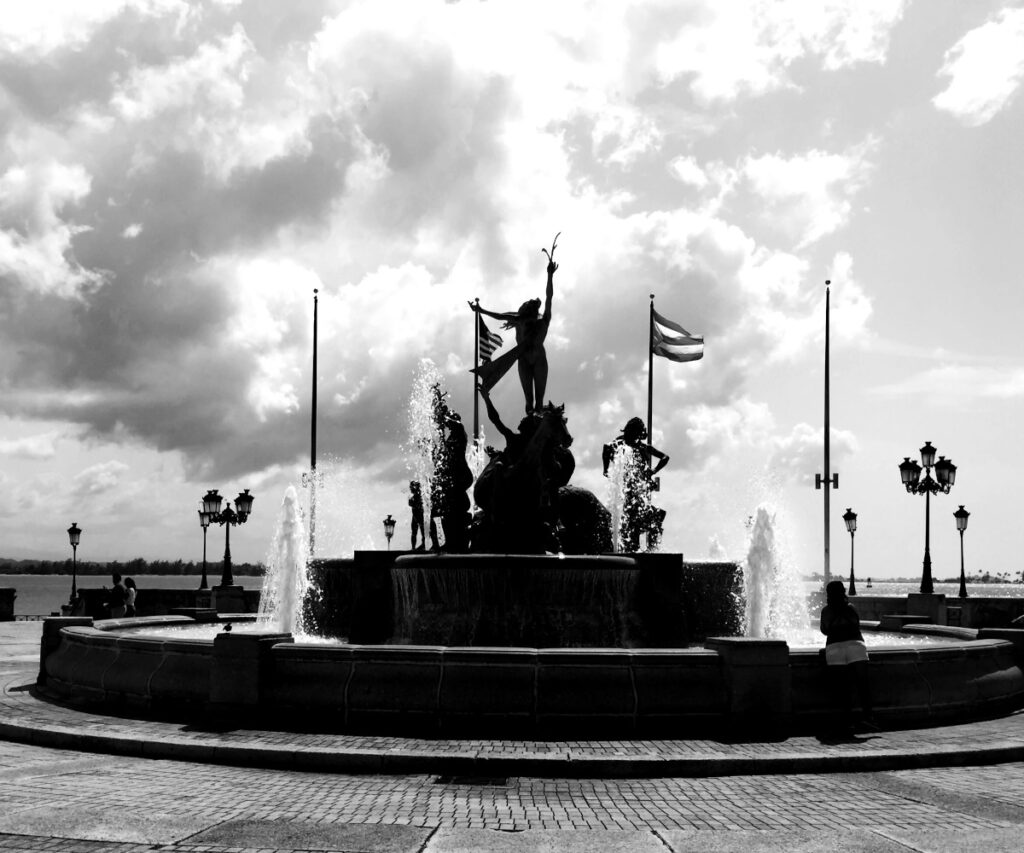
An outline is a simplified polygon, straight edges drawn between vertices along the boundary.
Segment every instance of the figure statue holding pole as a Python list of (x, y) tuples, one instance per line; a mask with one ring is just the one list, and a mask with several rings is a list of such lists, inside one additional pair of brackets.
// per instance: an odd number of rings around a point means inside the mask
[(483, 308), (478, 303), (468, 302), (471, 309), (487, 316), (504, 321), (504, 329), (515, 329), (516, 345), (497, 359), (480, 365), (472, 370), (479, 377), (481, 388), (488, 393), (516, 362), (525, 398), (525, 410), (528, 415), (538, 414), (543, 410), (548, 374), (548, 363), (544, 344), (550, 323), (553, 293), (553, 276), (558, 267), (553, 258), (559, 235), (557, 233), (550, 250), (541, 249), (548, 258), (546, 296), (542, 313), (540, 299), (532, 299), (525, 302), (514, 312), (494, 312)]

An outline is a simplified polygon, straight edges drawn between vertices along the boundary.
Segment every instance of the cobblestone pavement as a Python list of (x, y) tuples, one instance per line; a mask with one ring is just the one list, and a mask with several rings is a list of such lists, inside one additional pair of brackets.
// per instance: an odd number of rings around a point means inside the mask
[(11, 743), (0, 743), (0, 850), (149, 851), (228, 851), (335, 850), (340, 851), (579, 850), (968, 850), (1018, 850), (1024, 825), (1024, 764), (860, 774), (821, 774), (642, 780), (502, 778), (441, 779), (431, 774), (392, 776), (328, 774), (106, 756)]
[[(744, 774), (698, 778), (539, 778), (535, 775), (441, 777), (436, 771), (379, 775), (220, 765), (0, 741), (0, 851), (33, 851), (227, 853), (316, 850), (349, 853), (449, 853), (456, 851), (661, 851), (665, 853), (732, 851), (1018, 851), (1024, 826), (1024, 762), (860, 773)], [(1024, 715), (986, 723), (881, 735), (847, 744), (823, 744), (811, 738), (764, 744), (672, 741), (670, 748), (746, 755), (750, 767), (782, 750), (822, 754), (936, 747), (961, 750), (1024, 738)], [(42, 704), (19, 688), (32, 680), (38, 651), (27, 628), (15, 637), (0, 630), (0, 677), (7, 686), (0, 709), (0, 724), (19, 714), (35, 714), (40, 725), (60, 724), (70, 733), (82, 728), (139, 727), (145, 738), (167, 735), (166, 725), (105, 718)], [(666, 748), (665, 741), (550, 744), (449, 741), (446, 749), (568, 749), (599, 754)], [(272, 750), (280, 733), (183, 732), (181, 736), (215, 740), (231, 734)], [(377, 743), (406, 751), (439, 747), (437, 742), (390, 738)], [(304, 755), (291, 742), (286, 751), (297, 769)]]

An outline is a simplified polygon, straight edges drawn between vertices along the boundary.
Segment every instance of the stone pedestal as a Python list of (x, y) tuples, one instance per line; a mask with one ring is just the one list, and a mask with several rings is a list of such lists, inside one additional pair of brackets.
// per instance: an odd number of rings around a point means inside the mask
[(244, 589), (241, 585), (231, 585), (229, 586), (216, 586), (212, 588), (212, 607), (219, 613), (246, 613)]
[(271, 673), (270, 651), (275, 644), (293, 642), (291, 633), (272, 632), (233, 632), (223, 631), (214, 638), (214, 651), (210, 679), (210, 702), (223, 707), (259, 705), (261, 695), (261, 682)]
[(907, 612), (914, 614), (927, 614), (929, 622), (938, 625), (946, 625), (946, 595), (938, 593), (909, 593), (907, 599)]
[(788, 644), (781, 640), (766, 640), (742, 637), (710, 638), (704, 642), (705, 647), (718, 653), (724, 672), (724, 682), (726, 686), (726, 715), (732, 725), (739, 729), (760, 731), (782, 729), (789, 723), (792, 712), (791, 681)]

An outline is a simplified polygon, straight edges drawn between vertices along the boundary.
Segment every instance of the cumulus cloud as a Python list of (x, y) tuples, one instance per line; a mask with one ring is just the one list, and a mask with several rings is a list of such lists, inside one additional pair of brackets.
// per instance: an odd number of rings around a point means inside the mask
[[(724, 124), (721, 101), (788, 86), (787, 71), (800, 56), (832, 69), (881, 60), (903, 3), (840, 3), (797, 18), (765, 2), (750, 2), (736, 19), (718, 3), (538, 6), (506, 2), (449, 4), (309, 3), (272, 21), (256, 3), (141, 2), (108, 4), (44, 39), (26, 25), (0, 67), (6, 147), (0, 148), (0, 359), (7, 412), (79, 424), (85, 435), (182, 453), (186, 477), (225, 477), (295, 464), (307, 451), (311, 377), (312, 290), (319, 288), (320, 446), (369, 464), (396, 452), (412, 370), (423, 355), (442, 367), (458, 408), (470, 408), (472, 328), (468, 299), (504, 311), (543, 293), (543, 246), (563, 230), (549, 347), (553, 362), (550, 397), (568, 403), (582, 458), (645, 404), (647, 295), (656, 291), (658, 310), (708, 338), (706, 361), (659, 373), (659, 399), (668, 411), (678, 398), (697, 402), (658, 423), (659, 439), (685, 445), (680, 464), (699, 468), (709, 457), (775, 429), (770, 412), (749, 396), (749, 379), (774, 360), (794, 358), (820, 336), (820, 286), (803, 251), (846, 225), (853, 197), (869, 175), (870, 144), (826, 152), (819, 145), (710, 163), (688, 150), (690, 127), (710, 137)], [(773, 211), (771, 242), (735, 214), (738, 193), (753, 194)], [(846, 321), (850, 340), (867, 327), (871, 301), (851, 281), (843, 292), (859, 310)], [(123, 472), (111, 466), (80, 475), (79, 491), (113, 487)], [(514, 376), (496, 394), (504, 414), (522, 407)], [(689, 92), (674, 109), (647, 108), (675, 85)]]
[(695, 4), (679, 15), (690, 19), (662, 36), (656, 48), (656, 68), (665, 81), (687, 76), (691, 90), (703, 102), (734, 99), (794, 85), (788, 76), (789, 68), (800, 58), (817, 55), (827, 69), (835, 70), (862, 63), (884, 63), (892, 28), (901, 20), (906, 4), (905, 0), (842, 1), (819, 4), (778, 3), (771, 0), (747, 0), (743, 2), (723, 4)]
[(73, 479), (73, 494), (77, 496), (86, 497), (99, 495), (117, 488), (123, 475), (129, 470), (126, 464), (116, 460), (93, 465), (77, 474)]
[(765, 202), (764, 216), (774, 229), (782, 231), (795, 241), (797, 249), (803, 248), (847, 224), (853, 209), (852, 198), (866, 183), (870, 173), (869, 156), (878, 143), (869, 140), (843, 153), (832, 153), (816, 150), (791, 156), (772, 154), (746, 157), (741, 170), (741, 176), (749, 190)]
[[(824, 430), (802, 423), (796, 425), (788, 435), (773, 438), (769, 468), (784, 480), (805, 483), (814, 483), (815, 473), (823, 473)], [(855, 436), (849, 431), (831, 428), (830, 458), (833, 464), (839, 465), (858, 451), (858, 443)]]
[(971, 365), (959, 363), (946, 363), (919, 372), (897, 381), (878, 386), (874, 389), (875, 393), (885, 397), (924, 396), (937, 401), (947, 401), (951, 405), (962, 405), (964, 400), (993, 399), (1001, 400), (1024, 397), (1024, 367), (1017, 365), (996, 366), (992, 365)]
[(56, 443), (59, 437), (58, 433), (51, 432), (14, 439), (0, 439), (0, 455), (3, 455), (33, 459), (50, 459), (56, 454)]
[(976, 127), (987, 123), (1006, 107), (1015, 96), (1024, 77), (1024, 8), (1004, 8), (982, 25), (969, 31), (947, 51), (939, 75), (949, 79), (946, 88), (932, 99), (935, 107), (952, 115), (966, 126)]

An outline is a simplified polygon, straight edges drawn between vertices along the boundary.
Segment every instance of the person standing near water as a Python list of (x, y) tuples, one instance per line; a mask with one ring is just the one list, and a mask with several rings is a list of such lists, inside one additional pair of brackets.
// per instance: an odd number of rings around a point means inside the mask
[(107, 604), (111, 618), (121, 618), (125, 616), (126, 612), (127, 591), (122, 582), (122, 576), (116, 572), (112, 574), (112, 581), (113, 585), (110, 591)]
[(873, 718), (873, 710), (868, 675), (868, 655), (860, 628), (859, 614), (847, 599), (844, 582), (836, 580), (826, 586), (826, 606), (822, 609), (820, 617), (820, 630), (826, 637), (825, 656), (828, 673), (840, 698), (847, 726), (853, 727), (853, 693), (855, 689), (859, 697), (861, 709), (860, 727), (870, 730), (879, 729)]
[(137, 588), (136, 583), (133, 578), (129, 577), (124, 579), (124, 586), (126, 591), (125, 614), (128, 618), (136, 616), (136, 608), (135, 604), (137, 595)]

